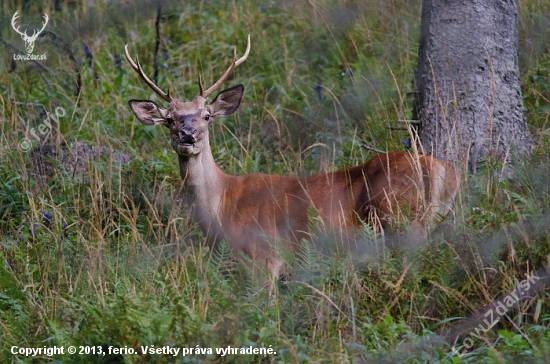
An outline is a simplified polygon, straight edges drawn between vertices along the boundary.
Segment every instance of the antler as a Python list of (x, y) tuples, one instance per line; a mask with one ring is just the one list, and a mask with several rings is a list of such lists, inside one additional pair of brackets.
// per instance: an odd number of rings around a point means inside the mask
[(45, 22), (43, 22), (43, 26), (41, 30), (37, 31), (36, 29), (33, 33), (32, 36), (28, 36), (26, 32), (22, 33), (23, 32), (19, 31), (19, 27), (16, 27), (16, 21), (18, 17), (18, 11), (16, 11), (16, 12), (12, 18), (12, 20), (11, 24), (14, 30), (24, 38), (24, 40), (29, 41), (35, 41), (38, 36), (45, 28), (48, 22), (49, 18), (47, 14), (45, 12), (44, 16)]
[(13, 15), (11, 23), (12, 26), (15, 31), (22, 36), (27, 37), (26, 31), (25, 29), (25, 33), (23, 33), (19, 31), (19, 27), (16, 27), (16, 21), (18, 17), (18, 11), (15, 11), (17, 12)]
[(249, 54), (251, 45), (250, 40), (250, 34), (248, 34), (248, 42), (246, 50), (243, 56), (236, 61), (236, 47), (234, 47), (234, 51), (233, 60), (231, 65), (216, 83), (214, 83), (211, 87), (206, 90), (203, 89), (202, 81), (200, 75), (198, 80), (199, 84), (200, 96), (205, 98), (212, 94), (227, 78), (232, 71), (246, 60)]
[(167, 102), (171, 102), (173, 99), (169, 94), (165, 93), (152, 81), (146, 76), (138, 60), (137, 63), (133, 61), (129, 54), (128, 49), (128, 45), (125, 45), (125, 54), (127, 59), (131, 66), (149, 86), (155, 92), (162, 98)]
[(36, 39), (40, 33), (44, 30), (48, 22), (49, 18), (47, 14), (45, 12), (44, 15), (45, 22), (43, 22), (43, 26), (42, 29), (35, 34), (33, 31), (33, 36), (30, 38), (34, 38)]

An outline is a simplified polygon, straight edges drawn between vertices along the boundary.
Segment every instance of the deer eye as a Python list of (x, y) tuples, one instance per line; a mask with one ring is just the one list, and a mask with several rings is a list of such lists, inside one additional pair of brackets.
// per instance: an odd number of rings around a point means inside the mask
[(175, 120), (171, 117), (166, 117), (165, 120), (168, 124), (172, 124), (174, 121)]
[(210, 115), (206, 115), (204, 118), (204, 120), (209, 121), (210, 119)]

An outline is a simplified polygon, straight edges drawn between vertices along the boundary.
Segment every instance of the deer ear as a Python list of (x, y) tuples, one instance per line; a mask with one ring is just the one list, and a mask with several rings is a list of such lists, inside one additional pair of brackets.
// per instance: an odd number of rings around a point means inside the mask
[(166, 119), (166, 110), (157, 105), (155, 102), (147, 100), (137, 100), (132, 99), (128, 103), (131, 109), (137, 118), (144, 124), (149, 125), (167, 124)]
[(230, 115), (236, 111), (240, 104), (240, 102), (244, 92), (244, 86), (241, 84), (220, 92), (212, 102), (209, 106), (210, 111), (211, 115), (215, 117), (220, 116), (225, 116)]

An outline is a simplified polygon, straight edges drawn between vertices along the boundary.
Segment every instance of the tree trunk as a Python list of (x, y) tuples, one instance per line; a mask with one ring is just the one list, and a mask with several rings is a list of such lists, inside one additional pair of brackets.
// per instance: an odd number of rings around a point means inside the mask
[(420, 136), (425, 153), (444, 159), (454, 161), (473, 174), (477, 171), (479, 162), (490, 157), (502, 162), (509, 161), (511, 152), (522, 154), (529, 153), (532, 148), (532, 140), (525, 121), (519, 78), (518, 55), (518, 6), (516, 0), (473, 0), (467, 1), (445, 0), (424, 0), (422, 7), (421, 32), (418, 65), (416, 71), (416, 92), (413, 118), (420, 121)]

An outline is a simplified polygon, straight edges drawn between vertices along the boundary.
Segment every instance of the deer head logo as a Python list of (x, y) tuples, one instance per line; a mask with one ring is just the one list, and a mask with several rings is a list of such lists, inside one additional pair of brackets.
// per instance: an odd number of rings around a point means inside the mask
[(47, 24), (49, 19), (47, 14), (45, 12), (44, 17), (45, 21), (43, 23), (42, 29), (38, 30), (35, 30), (31, 36), (27, 35), (26, 30), (23, 32), (19, 31), (19, 27), (16, 27), (16, 21), (18, 17), (18, 11), (16, 11), (12, 18), (11, 24), (13, 28), (17, 33), (21, 35), (25, 43), (25, 49), (28, 54), (32, 53), (34, 46), (36, 40), (39, 35), (45, 28)]

